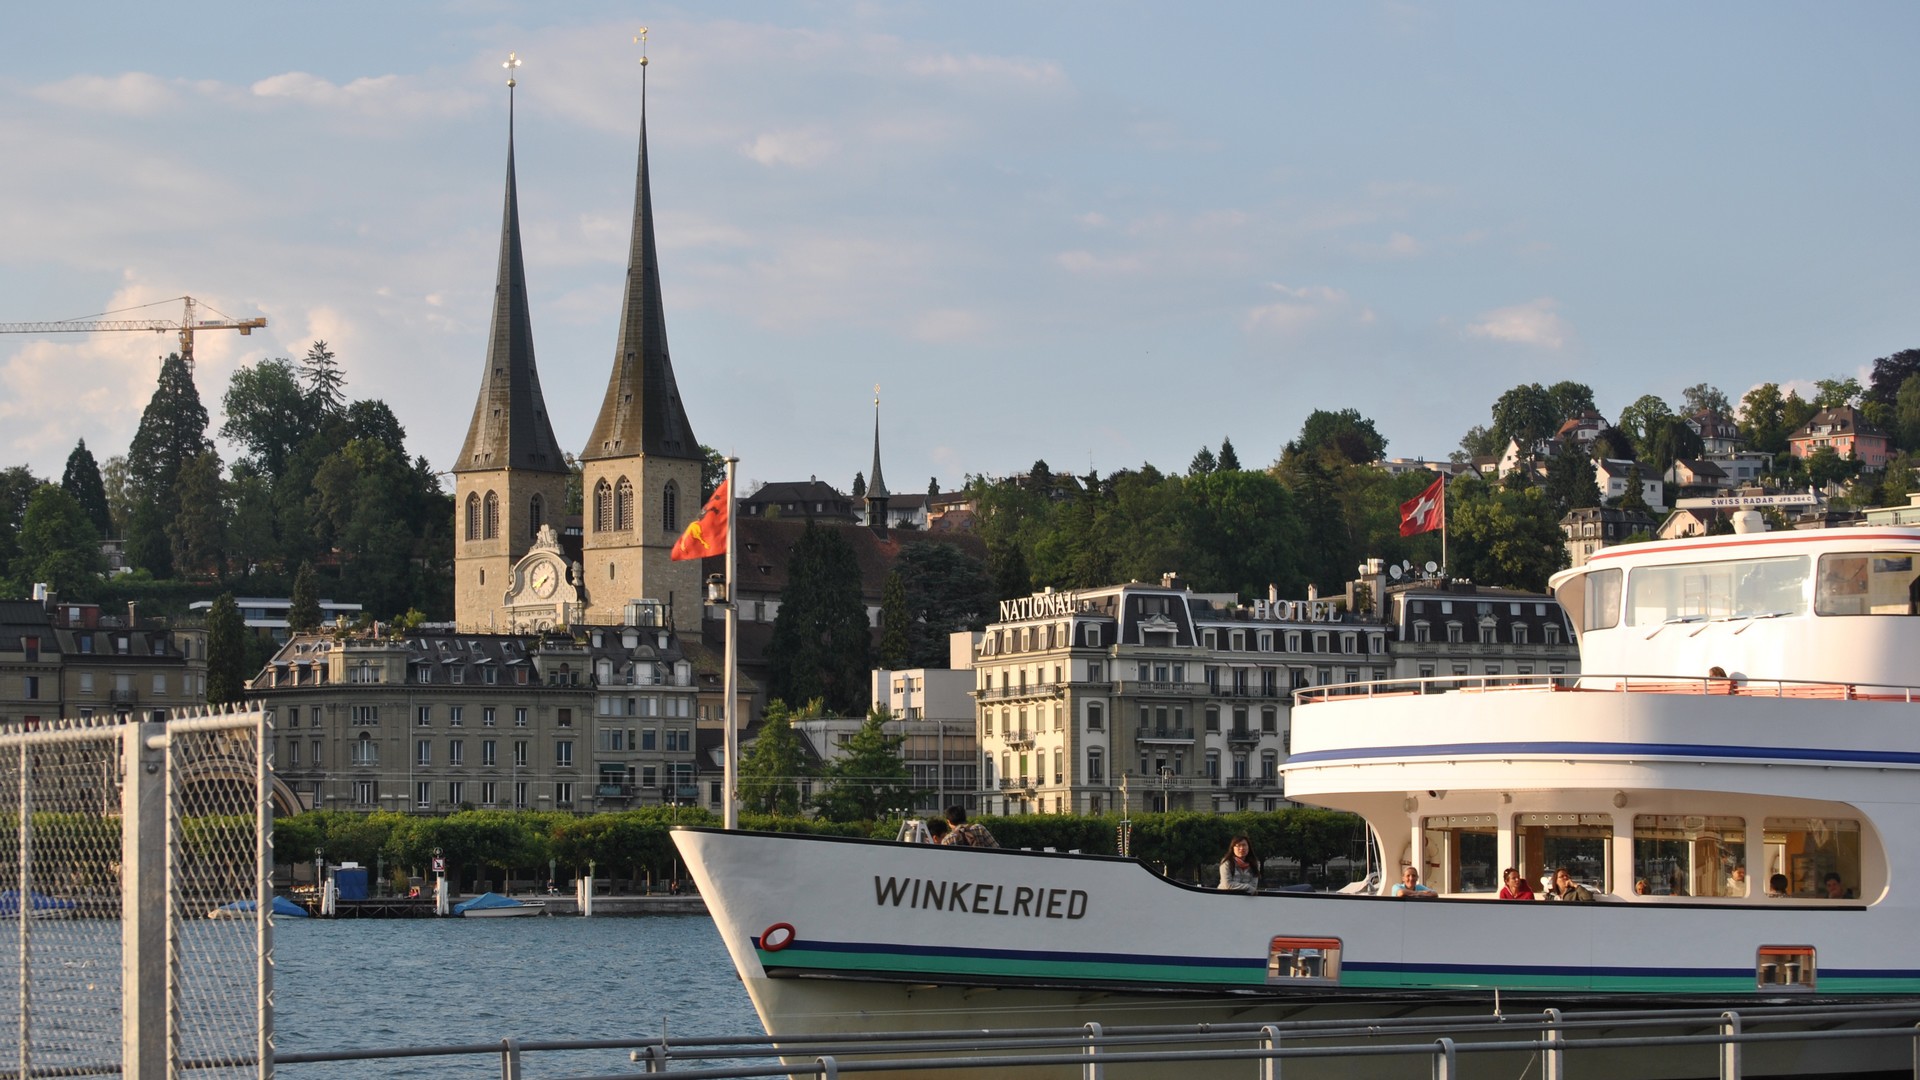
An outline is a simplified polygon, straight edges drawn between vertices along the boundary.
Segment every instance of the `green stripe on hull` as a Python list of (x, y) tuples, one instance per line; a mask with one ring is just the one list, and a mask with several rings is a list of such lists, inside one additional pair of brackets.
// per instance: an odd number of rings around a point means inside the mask
[[(770, 974), (785, 969), (919, 976), (933, 981), (945, 976), (955, 977), (1133, 982), (1168, 988), (1266, 987), (1265, 970), (1197, 969), (1186, 965), (964, 957), (897, 956), (816, 951), (798, 945), (776, 952), (758, 951), (762, 965)], [(1577, 992), (1643, 995), (1735, 995), (1757, 993), (1753, 979), (1741, 977), (1674, 975), (1564, 975), (1486, 972), (1465, 980), (1457, 972), (1345, 970), (1338, 985), (1346, 990), (1498, 990), (1529, 992)], [(1920, 979), (1892, 977), (1821, 977), (1817, 985), (1821, 994), (1865, 995), (1920, 994)]]

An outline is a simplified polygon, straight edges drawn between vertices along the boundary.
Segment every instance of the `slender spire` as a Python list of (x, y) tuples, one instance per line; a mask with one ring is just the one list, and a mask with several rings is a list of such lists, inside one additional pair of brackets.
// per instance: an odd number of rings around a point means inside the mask
[(679, 395), (668, 348), (651, 202), (646, 121), (644, 27), (635, 41), (642, 45), (642, 101), (635, 202), (621, 318), (612, 370), (603, 403), (582, 457), (592, 459), (650, 456), (699, 460), (702, 456)]
[(511, 53), (508, 59), (510, 102), (509, 143), (502, 230), (489, 344), (480, 392), (466, 438), (454, 468), (455, 472), (512, 469), (565, 473), (568, 468), (548, 418), (536, 368), (518, 217), (512, 117), (513, 70), (519, 66), (518, 56)]
[(875, 420), (872, 461), (866, 496), (868, 500), (888, 498), (890, 494), (883, 481), (881, 469), (880, 440), (880, 387), (876, 383), (874, 391)]

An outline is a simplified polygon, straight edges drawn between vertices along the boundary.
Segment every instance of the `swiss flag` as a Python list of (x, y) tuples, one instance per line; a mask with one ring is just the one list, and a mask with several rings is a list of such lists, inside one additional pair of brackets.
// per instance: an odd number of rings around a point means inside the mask
[(1401, 504), (1400, 534), (1405, 537), (1443, 528), (1445, 523), (1445, 477), (1434, 480), (1419, 496)]

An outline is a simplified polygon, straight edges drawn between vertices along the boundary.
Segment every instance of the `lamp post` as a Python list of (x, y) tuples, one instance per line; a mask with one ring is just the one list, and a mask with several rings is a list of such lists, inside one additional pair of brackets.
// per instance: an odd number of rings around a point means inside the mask
[(1160, 809), (1162, 813), (1170, 813), (1169, 789), (1172, 770), (1168, 767), (1162, 766), (1158, 769), (1162, 787), (1162, 800)]
[(323, 848), (317, 847), (313, 851), (314, 874), (314, 883), (317, 889), (324, 881), (324, 869)]

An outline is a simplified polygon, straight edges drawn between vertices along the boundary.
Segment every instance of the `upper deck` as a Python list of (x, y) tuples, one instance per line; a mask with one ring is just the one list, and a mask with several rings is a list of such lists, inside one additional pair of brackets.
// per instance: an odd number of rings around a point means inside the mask
[(1920, 528), (1887, 527), (1737, 535), (1623, 546), (1601, 551), (1583, 567), (1558, 573), (1550, 583), (1579, 637), (1583, 671), (1633, 672), (1688, 681), (1723, 673), (1740, 686), (1751, 680), (1839, 684), (1872, 694), (1913, 681), (1914, 657), (1920, 654)]

